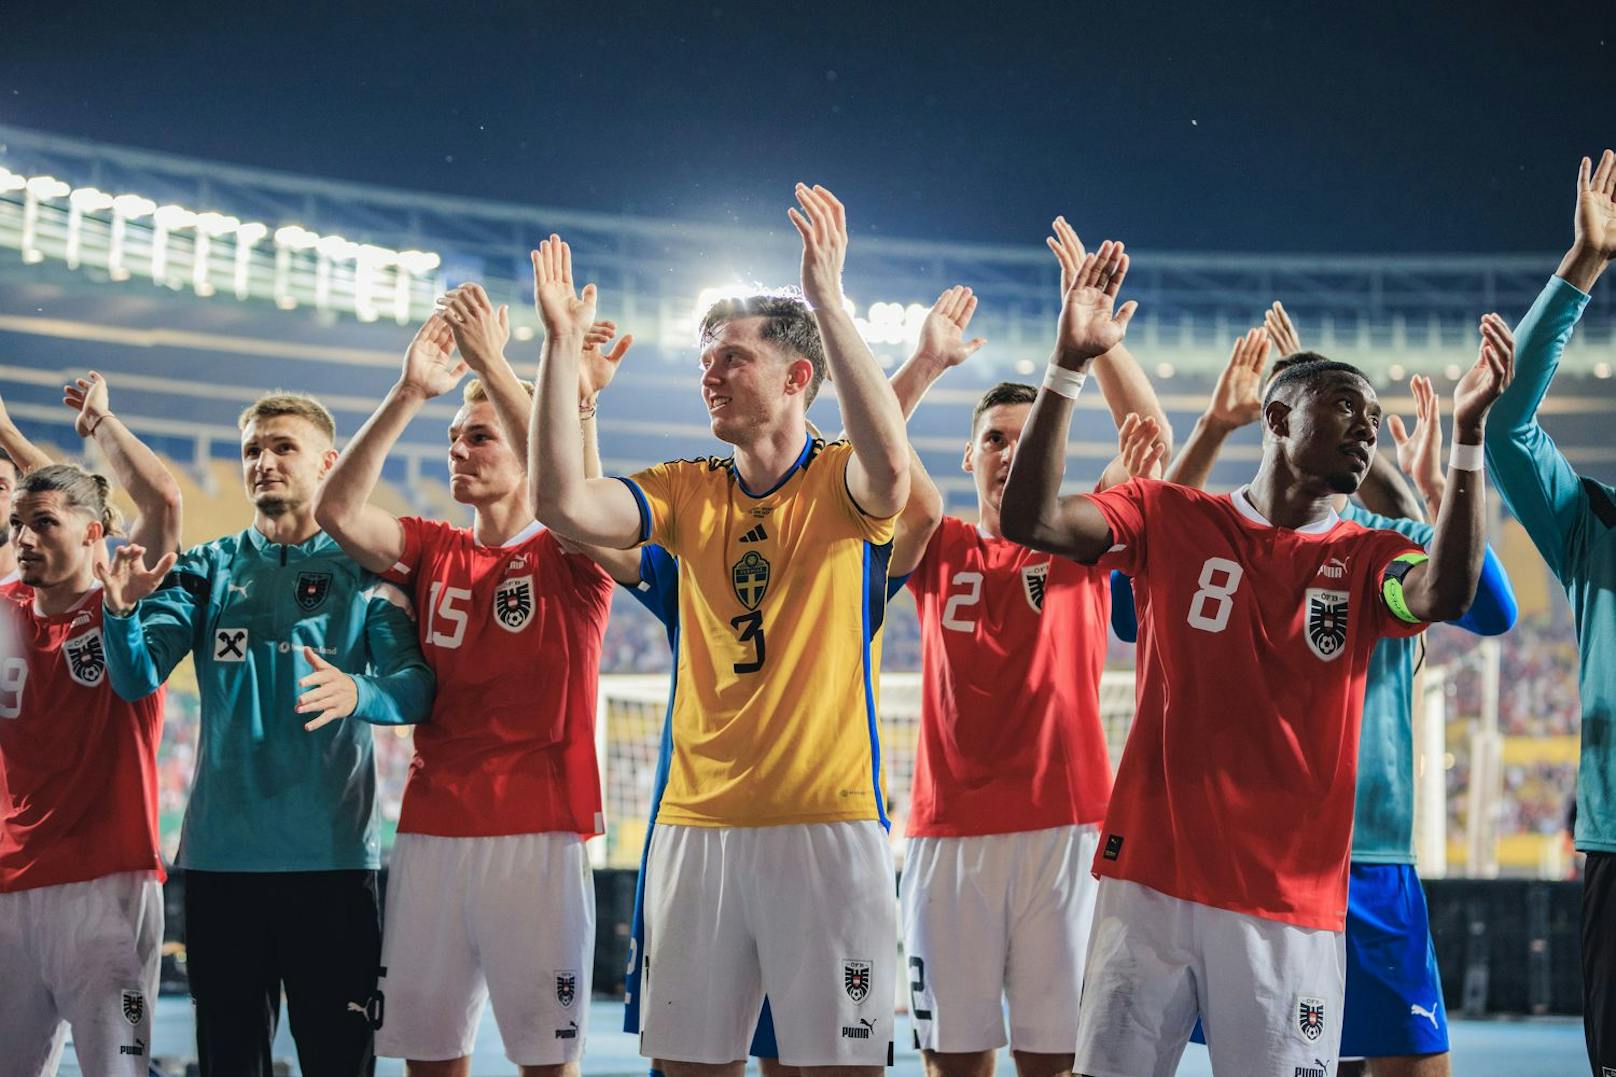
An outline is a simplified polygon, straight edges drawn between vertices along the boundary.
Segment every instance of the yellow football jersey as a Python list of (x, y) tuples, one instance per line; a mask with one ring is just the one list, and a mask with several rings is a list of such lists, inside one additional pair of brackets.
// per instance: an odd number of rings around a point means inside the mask
[(795, 466), (773, 489), (756, 495), (746, 490), (730, 459), (683, 460), (660, 464), (624, 480), (641, 503), (641, 540), (658, 543), (678, 559), (679, 623), (672, 707), (672, 758), (657, 822), (699, 826), (760, 826), (886, 818), (875, 683), (894, 520), (866, 516), (855, 503), (845, 483), (852, 445), (809, 439)]

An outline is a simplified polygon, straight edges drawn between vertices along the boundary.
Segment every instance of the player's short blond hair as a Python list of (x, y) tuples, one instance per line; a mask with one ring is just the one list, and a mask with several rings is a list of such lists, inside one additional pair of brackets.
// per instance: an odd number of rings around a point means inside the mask
[[(477, 378), (472, 378), (465, 386), (463, 390), (463, 403), (469, 405), (483, 402), (489, 399), (487, 390), (483, 383)], [(526, 392), (530, 400), (535, 396), (535, 387), (532, 382), (518, 379), (518, 382)]]
[(238, 430), (244, 431), (251, 422), (278, 416), (289, 415), (301, 418), (312, 424), (334, 443), (335, 439), (335, 421), (330, 411), (313, 396), (302, 393), (277, 390), (259, 398), (242, 411), (238, 419)]

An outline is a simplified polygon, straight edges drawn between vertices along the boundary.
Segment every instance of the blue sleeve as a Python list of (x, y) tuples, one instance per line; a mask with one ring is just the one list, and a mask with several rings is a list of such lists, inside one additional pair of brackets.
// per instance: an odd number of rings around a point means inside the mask
[(633, 597), (671, 631), (678, 619), (678, 577), (677, 560), (660, 545), (648, 544), (640, 548), (640, 585), (628, 588)]
[(1110, 575), (1110, 582), (1112, 601), (1111, 623), (1114, 634), (1123, 642), (1137, 643), (1138, 625), (1131, 578), (1118, 571), (1113, 570)]
[(1516, 599), (1508, 575), (1490, 545), (1486, 548), (1482, 571), (1474, 600), (1465, 615), (1450, 623), (1477, 635), (1486, 636), (1500, 635), (1510, 630), (1516, 622), (1518, 611)]
[(886, 590), (886, 596), (889, 603), (903, 589), (912, 573), (888, 578)]
[(402, 725), (424, 722), (429, 718), (435, 690), (435, 677), (422, 655), (417, 636), (417, 626), (409, 613), (407, 600), (393, 584), (374, 580), (364, 594), (366, 609), (364, 625), (367, 673), (352, 675), (359, 695), (352, 716), (373, 724)]
[(1569, 338), (1590, 297), (1557, 276), (1552, 278), (1515, 331), (1517, 343), (1514, 378), (1490, 411), (1485, 432), (1485, 454), (1488, 473), (1512, 515), (1522, 524), (1557, 578), (1565, 580), (1565, 549), (1585, 503), (1579, 478), (1535, 417)]
[(192, 649), (196, 638), (196, 626), (205, 609), (211, 590), (209, 564), (204, 555), (192, 553), (182, 558), (157, 591), (140, 602), (128, 617), (115, 617), (109, 612), (103, 616), (103, 632), (109, 678), (117, 696), (133, 702), (149, 695), (165, 682), (178, 662)]

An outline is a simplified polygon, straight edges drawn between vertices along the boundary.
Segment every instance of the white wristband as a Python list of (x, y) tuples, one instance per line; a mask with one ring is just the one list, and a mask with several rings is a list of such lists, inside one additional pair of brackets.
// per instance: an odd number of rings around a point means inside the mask
[(1484, 466), (1484, 451), (1482, 445), (1470, 445), (1454, 442), (1451, 447), (1449, 470), (1468, 471), (1472, 472), (1482, 470)]
[(1049, 391), (1075, 401), (1087, 378), (1087, 373), (1083, 371), (1071, 371), (1052, 363), (1047, 369), (1043, 387)]

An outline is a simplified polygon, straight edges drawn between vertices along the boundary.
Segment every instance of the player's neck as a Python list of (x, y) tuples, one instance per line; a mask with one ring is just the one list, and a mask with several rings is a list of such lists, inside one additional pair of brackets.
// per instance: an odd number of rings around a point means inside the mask
[(984, 534), (993, 539), (1003, 539), (999, 510), (990, 505), (979, 501), (979, 513), (978, 528)]
[(1308, 526), (1328, 517), (1334, 508), (1335, 492), (1302, 476), (1283, 473), (1273, 461), (1267, 459), (1247, 488), (1247, 496), (1252, 506), (1274, 526), (1295, 530)]
[(8, 577), (17, 570), (17, 559), (14, 545), (8, 541), (4, 546), (0, 546), (0, 580)]
[(534, 522), (534, 516), (524, 488), (520, 488), (508, 496), (474, 506), (473, 536), (477, 543), (486, 547), (497, 547), (502, 545)]
[(44, 616), (55, 616), (68, 612), (80, 604), (95, 586), (93, 569), (87, 569), (71, 577), (54, 584), (34, 589), (35, 606), (38, 613)]
[(758, 437), (744, 445), (735, 444), (735, 468), (747, 490), (759, 493), (772, 489), (779, 484), (801, 457), (807, 436), (806, 427), (802, 417), (795, 415), (775, 429), (758, 433)]
[(272, 544), (300, 545), (321, 532), (310, 507), (271, 516), (261, 511), (255, 512), (254, 528)]

